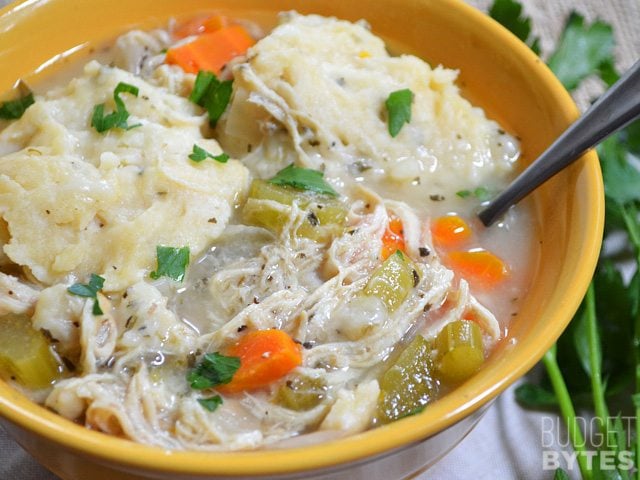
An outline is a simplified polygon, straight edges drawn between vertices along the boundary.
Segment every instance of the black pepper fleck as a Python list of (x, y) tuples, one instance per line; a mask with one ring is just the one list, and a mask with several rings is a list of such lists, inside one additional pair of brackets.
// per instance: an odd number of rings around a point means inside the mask
[(307, 217), (308, 221), (310, 222), (312, 226), (318, 226), (320, 222), (318, 218), (314, 212), (310, 212)]

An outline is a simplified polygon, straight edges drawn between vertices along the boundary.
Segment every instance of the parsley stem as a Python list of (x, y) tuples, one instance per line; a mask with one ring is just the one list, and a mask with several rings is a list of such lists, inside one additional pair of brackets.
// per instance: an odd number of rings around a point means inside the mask
[(614, 433), (609, 424), (610, 418), (608, 409), (605, 399), (605, 390), (603, 386), (601, 369), (602, 365), (601, 344), (597, 323), (594, 282), (592, 281), (589, 286), (585, 297), (587, 336), (589, 355), (590, 372), (593, 400), (596, 417), (596, 421), (601, 434), (606, 435), (608, 439), (607, 445), (615, 445)]
[[(640, 396), (640, 310), (637, 305), (634, 314), (633, 346), (634, 350), (635, 384), (635, 389), (633, 397), (633, 401), (635, 408), (635, 420), (636, 432), (640, 432), (640, 403), (637, 401)], [(619, 207), (625, 225), (629, 240), (633, 247), (636, 257), (636, 269), (640, 271), (640, 233), (637, 222), (638, 212), (634, 205), (632, 204), (627, 206), (623, 205)], [(640, 468), (638, 468), (638, 464), (640, 457), (640, 435), (636, 434), (635, 445), (631, 447), (635, 450), (636, 466), (636, 471), (635, 476), (636, 480), (640, 480)]]
[(583, 480), (592, 480), (592, 472), (587, 462), (585, 443), (583, 436), (578, 424), (574, 407), (561, 371), (557, 362), (556, 351), (556, 344), (543, 356), (543, 361), (560, 407), (562, 417), (567, 427), (568, 435), (574, 450), (577, 455), (577, 461), (579, 465)]
[(601, 368), (600, 339), (597, 327), (594, 284), (592, 280), (589, 286), (585, 297), (587, 328), (587, 334), (589, 350), (589, 359), (591, 374), (591, 381), (593, 396), (594, 408), (601, 432), (604, 433), (604, 423), (609, 417), (608, 407), (606, 406), (602, 381)]

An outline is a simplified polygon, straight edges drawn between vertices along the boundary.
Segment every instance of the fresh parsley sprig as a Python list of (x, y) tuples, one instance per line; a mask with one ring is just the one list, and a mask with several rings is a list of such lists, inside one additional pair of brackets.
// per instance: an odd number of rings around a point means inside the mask
[(465, 198), (474, 197), (480, 201), (483, 202), (491, 199), (492, 195), (491, 191), (485, 187), (478, 187), (472, 190), (470, 189), (461, 190), (455, 193), (457, 196), (464, 199)]
[(268, 182), (276, 185), (289, 186), (297, 189), (310, 191), (335, 197), (339, 194), (325, 181), (323, 172), (311, 169), (299, 167), (292, 164), (277, 172), (274, 177), (268, 180)]
[(609, 86), (619, 79), (614, 66), (613, 50), (614, 44), (613, 30), (611, 26), (601, 21), (596, 21), (586, 26), (583, 16), (573, 12), (569, 17), (566, 23), (558, 46), (553, 54), (548, 59), (547, 64), (567, 89), (572, 90), (578, 87), (583, 80), (597, 73)]
[(403, 89), (390, 93), (385, 103), (388, 119), (388, 128), (389, 134), (393, 137), (397, 136), (405, 123), (409, 123), (411, 120), (411, 109), (414, 97), (413, 92), (409, 89)]
[(211, 388), (228, 383), (232, 380), (236, 372), (240, 367), (240, 357), (226, 356), (214, 351), (214, 353), (206, 353), (199, 364), (187, 374), (187, 380), (192, 388), (196, 390), (202, 390)]
[(0, 103), (0, 119), (5, 120), (15, 120), (21, 118), (28, 107), (32, 105), (35, 101), (33, 94), (30, 92), (28, 94), (14, 100), (4, 102)]
[(489, 11), (489, 15), (503, 25), (521, 40), (527, 44), (536, 54), (540, 54), (540, 42), (539, 38), (532, 35), (531, 19), (523, 15), (521, 4), (514, 0), (495, 0)]
[(219, 395), (215, 395), (207, 398), (202, 398), (198, 399), (199, 404), (204, 408), (210, 412), (214, 412), (217, 408), (223, 404), (223, 398)]
[(209, 152), (203, 148), (200, 147), (194, 143), (193, 150), (189, 157), (193, 162), (199, 163), (209, 158), (221, 163), (226, 163), (230, 157), (224, 152), (218, 155), (214, 155)]
[(140, 124), (130, 125), (127, 122), (130, 115), (126, 107), (124, 102), (120, 96), (121, 93), (127, 93), (137, 97), (139, 93), (139, 89), (132, 85), (120, 81), (114, 90), (113, 96), (116, 107), (115, 111), (108, 114), (104, 114), (105, 103), (95, 105), (92, 116), (91, 125), (100, 133), (115, 128), (119, 128), (124, 130), (128, 130), (140, 126)]
[(208, 114), (210, 125), (214, 128), (224, 112), (231, 99), (233, 80), (220, 81), (213, 72), (203, 71), (199, 71), (196, 77), (193, 89), (189, 97), (190, 101), (206, 109)]
[(67, 288), (68, 292), (74, 295), (87, 298), (93, 298), (94, 302), (92, 312), (95, 315), (102, 315), (103, 313), (97, 297), (98, 292), (103, 288), (105, 280), (103, 277), (92, 273), (89, 282), (86, 284), (77, 283)]
[[(542, 359), (548, 376), (539, 384), (524, 383), (516, 391), (516, 398), (524, 406), (535, 408), (557, 407), (567, 427), (569, 438), (576, 453), (583, 480), (607, 478), (640, 480), (640, 469), (635, 474), (617, 463), (605, 471), (602, 467), (607, 457), (620, 460), (620, 453), (629, 448), (634, 451), (636, 460), (640, 458), (640, 371), (640, 250), (640, 172), (630, 158), (640, 150), (640, 122), (636, 122), (598, 146), (605, 187), (606, 206), (605, 227), (605, 241), (611, 233), (626, 232), (636, 274), (629, 283), (625, 283), (613, 259), (602, 253), (595, 275), (579, 310), (557, 343)], [(555, 52), (549, 57), (548, 64), (567, 89), (572, 91), (586, 78), (597, 75), (609, 86), (620, 77), (614, 67), (612, 27), (598, 20), (587, 26), (582, 16), (574, 12), (569, 16)], [(585, 443), (575, 411), (574, 402), (592, 407), (598, 432), (603, 440), (592, 461), (587, 462)], [(620, 415), (611, 418), (607, 404), (608, 396), (621, 395), (620, 400), (635, 411), (635, 434), (624, 431)], [(503, 19), (502, 23), (509, 28), (523, 19)], [(635, 381), (635, 393), (629, 396), (627, 392), (631, 380)], [(566, 472), (558, 468), (555, 478), (568, 478)], [(513, 0), (495, 0), (494, 4), (517, 3)], [(510, 10), (520, 12), (522, 8)]]
[(153, 280), (165, 276), (179, 282), (183, 280), (189, 263), (190, 253), (189, 246), (181, 247), (159, 246), (156, 247), (157, 261), (157, 269), (149, 274)]

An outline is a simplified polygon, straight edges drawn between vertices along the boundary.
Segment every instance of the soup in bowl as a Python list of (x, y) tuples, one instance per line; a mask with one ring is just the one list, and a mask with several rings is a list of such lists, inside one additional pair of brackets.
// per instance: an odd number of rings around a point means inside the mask
[[(15, 70), (22, 83), (4, 109), (18, 112), (0, 131), (4, 257), (3, 388), (20, 401), (7, 403), (8, 428), (27, 446), (55, 440), (70, 460), (39, 457), (60, 475), (75, 478), (67, 463), (85, 473), (125, 471), (133, 478), (158, 475), (316, 475), (339, 478), (348, 467), (368, 476), (378, 455), (407, 447), (385, 460), (396, 477), (408, 474), (440, 456), (474, 424), (480, 406), (525, 371), (557, 337), (579, 303), (597, 256), (602, 205), (600, 177), (594, 160), (576, 165), (539, 191), (533, 201), (511, 210), (498, 226), (486, 230), (474, 216), (483, 203), (510, 180), (575, 113), (561, 88), (530, 52), (477, 13), (455, 3), (462, 16), (455, 21), (447, 16), (449, 4), (408, 4), (424, 21), (491, 32), (494, 43), (469, 40), (488, 61), (483, 67), (462, 48), (441, 56), (413, 42), (416, 31), (380, 21), (375, 10), (357, 22), (355, 2), (345, 11), (299, 5), (275, 6), (269, 14), (247, 3), (232, 11), (195, 5), (191, 15), (173, 11), (169, 1), (154, 10), (159, 19), (152, 23), (136, 5), (127, 15), (140, 28), (98, 28), (92, 41), (32, 75)], [(10, 11), (14, 31), (38, 21), (45, 3)], [(484, 90), (489, 79), (498, 87), (523, 93), (506, 104)], [(503, 42), (511, 47), (513, 59), (504, 66), (490, 63)], [(535, 113), (552, 120), (533, 129), (529, 116)], [(535, 93), (526, 117), (513, 106), (529, 102)], [(26, 411), (37, 412), (39, 420), (25, 420)], [(442, 41), (435, 50), (448, 50), (452, 43)], [(584, 198), (597, 215), (582, 210)], [(85, 459), (99, 457), (99, 468)], [(389, 49), (377, 35), (389, 37)], [(427, 459), (415, 456), (429, 448)]]

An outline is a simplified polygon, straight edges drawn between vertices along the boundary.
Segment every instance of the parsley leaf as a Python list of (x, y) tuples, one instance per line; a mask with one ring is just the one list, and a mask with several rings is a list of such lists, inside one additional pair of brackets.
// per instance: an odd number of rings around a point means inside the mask
[(298, 189), (311, 191), (332, 196), (338, 196), (338, 193), (325, 181), (323, 172), (311, 169), (297, 167), (291, 164), (278, 172), (272, 179), (267, 182), (277, 185), (291, 186)]
[(601, 161), (606, 198), (611, 201), (621, 204), (634, 201), (640, 201), (640, 171), (627, 160), (627, 151), (626, 146), (620, 139), (620, 134), (616, 134), (607, 139), (598, 146), (597, 151)]
[(621, 133), (624, 137), (624, 142), (628, 147), (630, 152), (639, 156), (640, 156), (640, 120), (637, 120), (626, 127)]
[(240, 357), (223, 356), (217, 352), (205, 354), (201, 362), (187, 375), (187, 379), (192, 389), (201, 390), (211, 388), (220, 385), (229, 383), (240, 366)]
[(213, 72), (205, 71), (199, 71), (196, 78), (193, 89), (189, 97), (190, 101), (206, 109), (209, 117), (210, 125), (214, 127), (226, 108), (231, 98), (233, 80), (229, 80), (221, 82)]
[(516, 401), (522, 406), (526, 408), (536, 408), (543, 409), (557, 407), (558, 402), (554, 393), (541, 386), (530, 383), (523, 383), (516, 388), (515, 393)]
[(491, 199), (492, 193), (485, 187), (478, 187), (473, 190), (466, 189), (456, 192), (456, 195), (461, 198), (475, 197), (482, 202)]
[(211, 84), (218, 81), (216, 75), (212, 72), (202, 70), (198, 72), (196, 77), (193, 89), (189, 97), (190, 101), (201, 106), (205, 105), (204, 104), (204, 98)]
[(132, 85), (121, 82), (115, 87), (113, 97), (117, 109), (113, 112), (105, 115), (104, 110), (106, 104), (95, 105), (92, 117), (91, 124), (100, 134), (110, 129), (117, 128), (128, 130), (140, 126), (140, 124), (128, 125), (127, 121), (130, 115), (126, 108), (124, 102), (120, 97), (120, 93), (128, 93), (137, 97), (140, 89)]
[(566, 24), (557, 49), (547, 62), (551, 69), (567, 89), (571, 90), (577, 87), (583, 79), (594, 73), (602, 73), (607, 82), (613, 80), (617, 75), (613, 69), (613, 53), (614, 41), (612, 27), (604, 22), (596, 21), (589, 26), (585, 25), (583, 17), (574, 12), (570, 16)]
[(570, 478), (566, 471), (561, 468), (557, 468), (554, 475), (553, 480), (570, 480)]
[(202, 398), (198, 399), (198, 401), (202, 407), (211, 412), (214, 412), (217, 408), (223, 404), (223, 400), (221, 396), (217, 395), (207, 398)]
[(409, 89), (403, 89), (391, 93), (386, 100), (385, 104), (388, 114), (388, 129), (391, 136), (396, 137), (399, 133), (405, 123), (409, 123), (411, 120), (411, 107), (414, 96), (413, 92)]
[(105, 280), (104, 278), (95, 274), (91, 274), (90, 280), (88, 284), (76, 283), (67, 289), (68, 292), (74, 295), (87, 298), (93, 298), (94, 302), (92, 312), (95, 315), (101, 315), (104, 313), (101, 309), (97, 298), (97, 294), (103, 287)]
[(150, 273), (151, 278), (156, 279), (165, 276), (177, 281), (181, 281), (184, 279), (186, 268), (189, 263), (190, 250), (188, 246), (180, 248), (163, 246), (157, 246), (157, 270)]
[(35, 102), (33, 94), (30, 93), (15, 100), (0, 103), (0, 119), (7, 120), (13, 120), (21, 118), (27, 108)]
[(522, 6), (516, 0), (495, 0), (489, 11), (489, 15), (510, 31), (531, 48), (536, 54), (540, 54), (539, 38), (531, 36), (531, 19), (522, 15)]
[(191, 160), (198, 163), (210, 158), (217, 161), (221, 163), (226, 163), (230, 157), (225, 153), (215, 156), (204, 149), (195, 144), (193, 146), (193, 152), (188, 156)]

